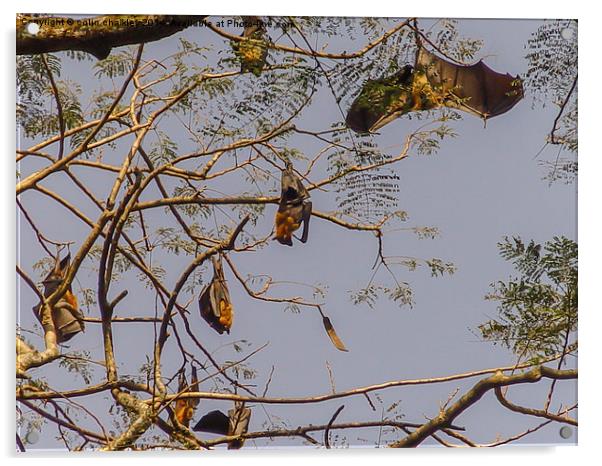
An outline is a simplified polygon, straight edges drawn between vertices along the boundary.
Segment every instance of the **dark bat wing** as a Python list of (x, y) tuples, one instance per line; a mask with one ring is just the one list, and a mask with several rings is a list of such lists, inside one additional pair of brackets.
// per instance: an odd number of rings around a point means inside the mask
[(219, 285), (217, 280), (214, 279), (211, 283), (204, 288), (199, 299), (199, 306), (201, 317), (215, 330), (222, 335), (227, 329), (221, 324), (219, 320), (221, 316), (220, 307), (220, 297), (223, 296), (223, 288)]
[(300, 240), (301, 242), (306, 243), (308, 238), (309, 230), (309, 224), (311, 216), (312, 210), (312, 202), (308, 200), (305, 200), (302, 205), (302, 216), (301, 220), (303, 223), (303, 229), (302, 236)]
[(459, 65), (445, 60), (429, 52), (425, 48), (420, 48), (416, 61), (416, 69), (421, 70), (425, 73), (428, 81), (435, 91), (444, 96), (444, 105), (453, 108), (457, 108), (485, 119), (500, 115), (508, 111), (516, 105), (523, 97), (522, 81), (517, 77), (497, 72), (491, 69), (482, 60), (473, 65)]
[(409, 99), (409, 93), (405, 86), (411, 85), (412, 67), (408, 65), (399, 72), (391, 76), (373, 80), (368, 80), (363, 86), (359, 94), (353, 102), (346, 116), (346, 123), (349, 128), (358, 133), (367, 133), (378, 129), (399, 116), (400, 112)]
[[(303, 232), (301, 241), (305, 243), (307, 241), (309, 232), (309, 220), (311, 216), (312, 206), (309, 193), (298, 176), (294, 173), (291, 162), (287, 162), (286, 169), (282, 171), (281, 182), (281, 196), (278, 211), (276, 217), (276, 240), (285, 245), (292, 246), (292, 231), (296, 230), (303, 222)], [(291, 218), (296, 227), (290, 224)]]
[[(230, 425), (228, 435), (234, 435), (238, 436), (247, 433), (251, 415), (251, 409), (240, 405), (235, 405), (235, 408), (228, 411)], [(236, 439), (228, 443), (228, 449), (240, 449), (244, 443), (244, 439)]]
[(448, 61), (420, 47), (417, 51), (414, 67), (407, 66), (399, 72), (393, 75), (374, 80), (368, 80), (351, 106), (346, 117), (347, 126), (354, 131), (360, 133), (373, 132), (406, 113), (445, 106), (465, 111), (484, 119), (490, 118), (507, 112), (523, 98), (523, 87), (520, 78), (494, 71), (481, 61), (473, 65), (459, 65)]
[[(189, 391), (198, 391), (199, 389), (199, 381), (196, 367), (192, 365), (192, 371), (191, 382), (190, 386)], [(188, 403), (194, 410), (198, 405), (201, 399), (198, 398), (194, 399), (188, 399)]]
[(291, 165), (287, 163), (287, 168), (282, 172), (281, 183), (281, 204), (290, 204), (302, 201), (309, 198), (310, 196), (307, 190), (304, 186), (301, 180), (294, 172)]
[[(84, 316), (80, 310), (70, 305), (65, 299), (61, 299), (52, 309), (52, 316), (57, 338), (57, 343), (63, 343), (69, 340), (86, 328), (83, 320)], [(40, 323), (42, 323), (42, 316), (41, 314), (42, 306), (41, 302), (32, 308), (34, 314)]]
[(44, 296), (47, 297), (51, 295), (60, 285), (63, 280), (70, 263), (70, 253), (61, 260), (60, 261), (58, 255), (55, 259), (55, 264), (52, 270), (48, 274), (42, 282), (44, 285)]
[(179, 372), (178, 377), (178, 392), (182, 392), (186, 390), (188, 386), (188, 383), (186, 379), (185, 373), (183, 370)]
[(219, 322), (220, 313), (219, 306), (219, 301), (216, 302), (214, 290), (214, 285), (215, 281), (213, 281), (205, 287), (201, 293), (199, 300), (199, 308), (201, 316), (211, 327), (219, 333), (222, 334), (225, 330)]
[(76, 335), (84, 330), (83, 314), (79, 309), (72, 306), (65, 300), (61, 299), (54, 307), (52, 313), (53, 320), (57, 334), (57, 341), (60, 343), (68, 341)]
[(225, 280), (216, 278), (213, 283), (211, 296), (212, 298), (212, 304), (215, 308), (217, 317), (221, 317), (220, 304), (221, 302), (225, 302), (226, 304), (231, 305), (231, 301), (228, 288), (227, 288)]
[[(70, 285), (64, 296), (56, 303), (52, 309), (52, 317), (56, 333), (58, 343), (66, 342), (85, 329), (85, 325), (83, 320), (84, 316), (78, 307), (72, 293), (72, 289)], [(44, 297), (50, 297), (62, 283), (65, 277), (66, 272), (70, 264), (70, 253), (61, 260), (57, 256), (55, 260), (55, 266), (49, 273), (42, 282), (44, 285)], [(42, 301), (33, 308), (34, 314), (39, 321), (42, 322), (41, 308)], [(73, 300), (74, 306), (67, 298), (69, 294)]]
[(231, 314), (228, 317), (230, 324), (232, 319), (232, 306), (230, 297), (223, 273), (221, 258), (212, 257), (214, 272), (214, 276), (210, 284), (205, 287), (202, 291), (199, 300), (199, 307), (201, 316), (208, 322), (211, 327), (221, 334), (225, 331), (229, 333), (230, 325), (224, 325), (219, 319), (223, 317), (220, 302), (226, 302), (225, 310)]
[(192, 391), (197, 391), (199, 387), (198, 388), (199, 383), (197, 370), (195, 366), (192, 366), (191, 375), (192, 373), (190, 387)]
[(228, 416), (218, 410), (210, 412), (202, 417), (193, 428), (194, 431), (199, 431), (212, 433), (226, 436), (229, 432), (230, 420)]
[(211, 294), (212, 282), (205, 286), (202, 291), (199, 298), (199, 307), (202, 317), (206, 320), (212, 319), (214, 317), (219, 317), (219, 313), (214, 307), (212, 303)]

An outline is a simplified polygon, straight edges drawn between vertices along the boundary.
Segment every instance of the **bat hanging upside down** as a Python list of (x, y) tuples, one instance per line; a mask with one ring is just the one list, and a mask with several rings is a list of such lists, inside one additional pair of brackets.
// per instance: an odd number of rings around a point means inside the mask
[[(199, 399), (185, 398), (186, 399), (179, 398), (176, 400), (175, 415), (179, 423), (188, 428), (196, 408), (199, 402)], [(197, 391), (198, 389), (198, 380), (196, 368), (193, 365), (192, 370), (192, 377), (190, 386), (188, 385), (184, 370), (178, 375), (178, 393), (183, 393)]]
[(299, 178), (294, 172), (291, 162), (287, 162), (286, 169), (282, 171), (281, 186), (281, 196), (277, 213), (275, 219), (275, 237), (274, 239), (285, 245), (292, 246), (292, 242), (293, 232), (300, 228), (303, 222), (303, 232), (300, 241), (305, 243), (308, 238), (310, 216), (311, 218), (312, 205), (309, 194)]
[(407, 65), (399, 72), (391, 76), (367, 81), (349, 109), (346, 119), (347, 126), (358, 133), (373, 132), (406, 113), (437, 108), (444, 106), (464, 111), (485, 119), (506, 113), (524, 97), (521, 78), (496, 72), (480, 61), (473, 65), (458, 65), (445, 60), (429, 52), (421, 46), (417, 50), (414, 66)]
[[(193, 430), (207, 432), (225, 436), (238, 436), (247, 433), (251, 415), (251, 408), (244, 408), (244, 403), (236, 401), (234, 409), (229, 410), (227, 416), (222, 412), (218, 410), (212, 411), (202, 417), (194, 427)], [(244, 443), (244, 439), (240, 439), (231, 440), (228, 444), (228, 449), (240, 449)]]
[(208, 322), (211, 327), (215, 329), (221, 335), (224, 331), (229, 334), (233, 319), (233, 308), (222, 267), (221, 256), (216, 259), (213, 255), (212, 260), (214, 271), (214, 276), (211, 282), (202, 290), (199, 300), (199, 307), (201, 316)]
[[(77, 300), (72, 291), (71, 285), (61, 298), (53, 307), (51, 313), (58, 343), (66, 342), (85, 329), (85, 325), (83, 320), (84, 316), (79, 308)], [(70, 264), (70, 253), (61, 261), (58, 254), (55, 260), (55, 264), (53, 269), (42, 282), (44, 286), (44, 297), (47, 298), (53, 294), (62, 284)], [(34, 314), (38, 320), (42, 323), (42, 301), (33, 307)]]

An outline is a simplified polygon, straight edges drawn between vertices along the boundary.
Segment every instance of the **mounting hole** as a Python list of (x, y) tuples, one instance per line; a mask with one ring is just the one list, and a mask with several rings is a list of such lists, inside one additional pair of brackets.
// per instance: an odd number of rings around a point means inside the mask
[(559, 434), (563, 439), (567, 439), (571, 437), (573, 432), (572, 431), (571, 427), (567, 426), (564, 426), (560, 429)]
[(40, 25), (34, 22), (31, 22), (26, 25), (26, 29), (29, 34), (33, 35), (37, 35), (40, 30)]
[(574, 30), (571, 28), (565, 28), (561, 30), (561, 37), (565, 40), (569, 41), (569, 40), (573, 39), (574, 35)]

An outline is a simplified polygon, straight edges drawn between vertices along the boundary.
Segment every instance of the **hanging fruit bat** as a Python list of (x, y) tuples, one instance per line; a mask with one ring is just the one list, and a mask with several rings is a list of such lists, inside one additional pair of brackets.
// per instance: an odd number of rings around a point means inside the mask
[(241, 72), (250, 72), (259, 77), (265, 65), (268, 52), (267, 41), (268, 39), (265, 26), (262, 20), (255, 16), (243, 16), (244, 29), (240, 37), (246, 38), (242, 41), (232, 41), (231, 44), (233, 50), (241, 65)]
[(214, 275), (212, 281), (202, 290), (199, 300), (199, 305), (201, 317), (214, 329), (222, 335), (224, 331), (229, 334), (233, 319), (233, 308), (223, 272), (221, 257), (212, 256), (212, 260), (214, 271)]
[(284, 245), (293, 246), (292, 240), (293, 232), (297, 230), (303, 222), (303, 232), (300, 241), (305, 243), (308, 238), (310, 216), (311, 218), (312, 205), (308, 191), (306, 190), (298, 176), (294, 173), (292, 163), (287, 162), (285, 171), (283, 169), (281, 180), (281, 196), (277, 213), (275, 219), (275, 239)]
[[(57, 303), (53, 307), (51, 313), (56, 333), (57, 343), (62, 343), (69, 340), (79, 333), (85, 330), (84, 318), (83, 314), (79, 309), (78, 302), (72, 291), (71, 284), (68, 289)], [(56, 291), (63, 282), (66, 273), (70, 263), (70, 253), (62, 261), (57, 253), (54, 267), (42, 282), (44, 286), (44, 290), (43, 294), (46, 299)], [(42, 301), (32, 308), (35, 316), (42, 324), (42, 306)]]
[[(182, 399), (178, 398), (176, 401), (175, 411), (175, 415), (178, 421), (179, 422), (186, 427), (189, 427), (190, 421), (199, 402), (199, 399), (186, 398)], [(196, 368), (192, 365), (192, 377), (190, 386), (188, 385), (184, 370), (181, 371), (178, 377), (178, 393), (194, 392), (198, 390), (198, 380)]]
[(414, 66), (407, 65), (399, 72), (391, 76), (374, 80), (368, 80), (351, 106), (346, 118), (347, 125), (353, 130), (360, 133), (373, 132), (406, 113), (443, 107), (450, 107), (476, 115), (484, 120), (506, 113), (523, 98), (522, 79), (497, 72), (487, 66), (482, 60), (472, 65), (460, 65), (444, 60), (420, 46), (417, 51)]
[[(229, 411), (227, 416), (222, 412), (218, 410), (212, 411), (202, 417), (194, 427), (193, 430), (207, 432), (225, 436), (239, 436), (245, 434), (248, 430), (251, 414), (251, 408), (244, 408), (244, 403), (240, 402), (235, 402), (235, 407)], [(240, 439), (231, 440), (228, 444), (228, 449), (240, 449), (244, 443), (244, 439)]]

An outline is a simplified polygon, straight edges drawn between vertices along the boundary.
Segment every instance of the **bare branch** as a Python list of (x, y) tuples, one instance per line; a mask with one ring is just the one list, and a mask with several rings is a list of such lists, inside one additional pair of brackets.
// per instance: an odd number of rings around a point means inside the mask
[(326, 428), (324, 431), (324, 444), (327, 449), (330, 449), (329, 437), (330, 431), (334, 422), (340, 413), (344, 408), (346, 406), (342, 405), (335, 411), (335, 412), (328, 423)]
[[(495, 387), (495, 394), (498, 400), (503, 406), (512, 411), (522, 414), (545, 418), (551, 420), (562, 423), (566, 423), (572, 425), (577, 426), (578, 424), (576, 420), (565, 416), (556, 415), (546, 410), (541, 410), (519, 406), (509, 401), (503, 394), (500, 387)], [(553, 380), (557, 380), (557, 378), (553, 378)]]
[(549, 368), (545, 366), (539, 366), (521, 374), (505, 376), (501, 371), (496, 372), (493, 376), (481, 380), (455, 403), (450, 407), (403, 439), (391, 444), (390, 447), (397, 448), (416, 447), (428, 437), (437, 431), (448, 426), (454, 419), (480, 399), (489, 390), (505, 386), (523, 383), (531, 383), (538, 382), (543, 377), (554, 379), (568, 379), (577, 378), (577, 370), (569, 370), (561, 371)]

